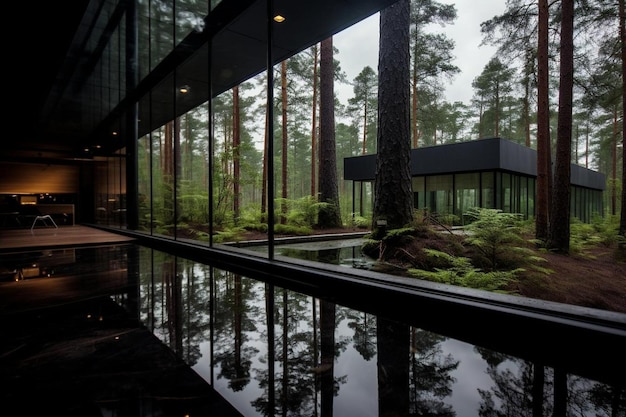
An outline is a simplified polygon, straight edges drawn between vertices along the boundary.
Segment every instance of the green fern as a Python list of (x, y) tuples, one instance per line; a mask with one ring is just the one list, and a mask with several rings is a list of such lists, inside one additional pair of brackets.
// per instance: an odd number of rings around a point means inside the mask
[(485, 272), (480, 269), (473, 266), (470, 258), (453, 256), (444, 252), (431, 249), (424, 249), (428, 256), (447, 263), (447, 267), (441, 268), (436, 268), (432, 271), (428, 271), (419, 269), (409, 269), (408, 273), (412, 276), (430, 281), (459, 286), (484, 290), (495, 292), (508, 293), (507, 288), (517, 280), (516, 275), (524, 270), (520, 268), (508, 271), (493, 271)]

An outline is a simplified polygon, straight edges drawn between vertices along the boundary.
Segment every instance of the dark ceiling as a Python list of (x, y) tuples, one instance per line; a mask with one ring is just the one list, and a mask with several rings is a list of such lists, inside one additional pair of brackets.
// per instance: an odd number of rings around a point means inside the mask
[[(41, 113), (50, 92), (65, 61), (66, 54), (90, 0), (72, 0), (71, 6), (62, 5), (57, 1), (13, 1), (8, 8), (11, 20), (19, 25), (22, 34), (13, 38), (7, 36), (5, 40), (8, 50), (3, 67), (5, 80), (8, 84), (9, 94), (4, 104), (4, 118), (10, 125), (10, 135), (3, 140), (1, 155), (7, 150), (31, 148), (31, 144), (42, 147), (46, 147), (45, 134), (38, 131), (43, 122)], [(59, 146), (50, 144), (51, 149)]]
[[(67, 54), (69, 50), (76, 51), (72, 41), (88, 7), (90, 0), (72, 0), (71, 7), (64, 7), (60, 14), (58, 2), (14, 2), (14, 20), (23, 22), (32, 32), (30, 36), (16, 39), (12, 44), (7, 77), (11, 93), (5, 108), (8, 112), (6, 119), (12, 127), (1, 148), (0, 160), (49, 158), (68, 159), (79, 159), (81, 150), (99, 140), (92, 127), (82, 123), (81, 112), (93, 103), (76, 103), (70, 92), (81, 87), (78, 80), (85, 79), (72, 70), (79, 67), (80, 53)], [(150, 90), (152, 97), (162, 104), (163, 112), (153, 111), (150, 118), (140, 115), (139, 120), (151, 120), (151, 126), (139, 126), (139, 135), (143, 134), (161, 125), (172, 118), (170, 103), (176, 100), (176, 109), (182, 113), (208, 100), (208, 54), (207, 39), (213, 39), (211, 66), (212, 91), (214, 95), (227, 90), (265, 69), (267, 57), (266, 19), (258, 18), (267, 12), (266, 0), (223, 1), (207, 19), (204, 31), (191, 34), (168, 59), (163, 62), (153, 74), (140, 82), (133, 98), (139, 99)], [(302, 50), (340, 31), (396, 1), (392, 0), (274, 0), (274, 8), (288, 18), (285, 23), (274, 26), (273, 62), (277, 63)], [(172, 94), (172, 86), (188, 84), (196, 94), (187, 95), (182, 102)], [(69, 88), (59, 88), (59, 84), (66, 79), (67, 69), (75, 76), (69, 80)], [(101, 127), (113, 122), (105, 119), (100, 122)], [(124, 111), (123, 102), (115, 118)], [(172, 77), (176, 68), (176, 80)]]

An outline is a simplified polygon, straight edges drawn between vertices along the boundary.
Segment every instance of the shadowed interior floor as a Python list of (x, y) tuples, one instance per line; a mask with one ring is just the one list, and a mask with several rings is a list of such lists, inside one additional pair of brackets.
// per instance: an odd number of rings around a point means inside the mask
[[(37, 278), (13, 282), (0, 283), (0, 366), (0, 415), (40, 416), (44, 415), (87, 416), (119, 415), (134, 416), (175, 416), (194, 415), (241, 416), (217, 392), (123, 308), (111, 298), (111, 294), (123, 294), (125, 303), (132, 303), (132, 289), (126, 280), (116, 280), (117, 285), (94, 287), (93, 283), (98, 281), (95, 274), (85, 282), (81, 276), (57, 278)], [(109, 275), (102, 280), (110, 281)], [(19, 287), (20, 291), (8, 290)]]

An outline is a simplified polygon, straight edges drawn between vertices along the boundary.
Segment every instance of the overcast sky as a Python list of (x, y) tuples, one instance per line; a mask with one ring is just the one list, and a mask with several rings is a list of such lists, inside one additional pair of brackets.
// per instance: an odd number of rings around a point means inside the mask
[[(505, 0), (439, 0), (443, 3), (455, 4), (457, 11), (457, 19), (453, 24), (442, 27), (438, 26), (434, 28), (437, 32), (442, 32), (455, 41), (455, 49), (453, 53), (455, 60), (454, 64), (460, 68), (461, 72), (455, 76), (446, 88), (446, 98), (448, 102), (460, 101), (469, 104), (473, 94), (471, 86), (473, 79), (479, 75), (488, 61), (494, 54), (495, 48), (487, 46), (480, 46), (482, 39), (480, 31), (480, 23), (502, 13), (505, 9)], [(333, 43), (340, 53), (335, 57), (340, 61), (343, 71), (347, 74), (347, 78), (350, 82), (368, 65), (378, 72), (379, 15), (376, 14), (333, 36)], [(344, 104), (353, 95), (352, 86), (335, 84), (335, 90)]]

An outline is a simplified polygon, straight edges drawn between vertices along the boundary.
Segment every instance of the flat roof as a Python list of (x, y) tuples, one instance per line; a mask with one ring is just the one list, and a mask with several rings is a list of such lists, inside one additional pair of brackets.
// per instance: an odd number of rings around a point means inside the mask
[[(422, 176), (452, 174), (471, 172), (496, 171), (503, 171), (533, 177), (537, 177), (537, 154), (535, 150), (503, 138), (495, 137), (464, 142), (432, 146), (412, 149), (410, 158), (411, 168), (411, 176)], [(375, 181), (376, 154), (360, 156), (344, 158), (344, 179), (356, 181)], [(573, 164), (571, 168), (571, 181), (572, 185), (601, 190), (605, 190), (606, 178), (604, 174)]]

